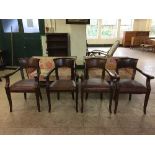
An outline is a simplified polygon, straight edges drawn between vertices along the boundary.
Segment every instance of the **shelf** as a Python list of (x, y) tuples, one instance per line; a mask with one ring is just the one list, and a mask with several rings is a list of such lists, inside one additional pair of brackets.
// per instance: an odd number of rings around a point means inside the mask
[(68, 33), (53, 33), (49, 34), (46, 34), (46, 39), (47, 47), (48, 55), (51, 56), (68, 56), (69, 54), (68, 55), (69, 51), (69, 37)]

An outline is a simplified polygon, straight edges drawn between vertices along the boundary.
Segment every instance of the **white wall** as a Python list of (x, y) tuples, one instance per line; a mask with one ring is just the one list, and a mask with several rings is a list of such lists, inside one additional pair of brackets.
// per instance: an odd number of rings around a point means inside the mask
[[(70, 48), (71, 56), (77, 56), (77, 64), (82, 64), (83, 62), (83, 56), (87, 55), (86, 54), (86, 25), (67, 24), (65, 19), (54, 19), (56, 20), (45, 19), (45, 27), (49, 26), (49, 32), (60, 33), (69, 33), (70, 37)], [(42, 40), (43, 54), (46, 55), (46, 46), (47, 48), (46, 41), (46, 36), (42, 36)]]
[(151, 25), (151, 21), (153, 20), (149, 19), (135, 19), (134, 22), (133, 27), (133, 31), (150, 31)]

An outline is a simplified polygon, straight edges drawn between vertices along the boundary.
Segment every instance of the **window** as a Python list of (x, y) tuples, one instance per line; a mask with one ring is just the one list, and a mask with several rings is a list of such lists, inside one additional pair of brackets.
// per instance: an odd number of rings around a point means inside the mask
[(98, 20), (97, 19), (93, 19), (91, 20), (90, 21), (90, 25), (87, 25), (87, 29), (86, 30), (87, 34), (87, 38), (90, 39), (94, 39), (98, 38)]
[[(103, 39), (110, 40), (119, 39), (123, 37), (123, 32), (126, 31), (132, 31), (133, 27), (133, 21), (135, 20), (127, 19), (92, 19), (94, 20), (90, 20), (90, 25), (87, 25), (87, 38), (88, 40), (95, 39), (93, 40), (97, 39), (102, 41)], [(155, 21), (154, 23), (154, 35), (155, 33)]]
[(38, 19), (22, 19), (23, 25), (24, 33), (39, 33), (39, 28)]
[(126, 20), (122, 19), (120, 21), (120, 38), (124, 37), (123, 36), (123, 32), (126, 31), (132, 31), (133, 27), (133, 20), (129, 19), (124, 19)]
[(155, 37), (155, 20), (152, 20), (151, 29), (150, 28), (150, 33), (149, 37)]
[(14, 32), (19, 32), (18, 20), (16, 19), (2, 19), (2, 21), (3, 29), (5, 33)]
[(102, 19), (101, 24), (101, 38), (108, 39), (116, 38), (117, 36), (117, 20), (110, 20)]

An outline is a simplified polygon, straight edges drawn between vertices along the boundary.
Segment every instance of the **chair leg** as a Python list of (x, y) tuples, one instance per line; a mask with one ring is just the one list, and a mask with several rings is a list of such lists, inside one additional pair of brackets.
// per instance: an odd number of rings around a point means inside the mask
[(145, 97), (143, 110), (144, 114), (146, 114), (146, 110), (149, 98), (150, 94), (150, 92), (146, 93)]
[(60, 98), (60, 94), (61, 93), (57, 92), (57, 97), (58, 101)]
[(49, 112), (51, 112), (51, 105), (50, 94), (49, 90), (46, 89), (47, 96), (49, 109)]
[(119, 93), (117, 92), (116, 91), (115, 98), (115, 106), (114, 113), (115, 115), (117, 111), (118, 101), (119, 97)]
[(86, 93), (85, 100), (89, 99), (88, 98), (88, 93)]
[(78, 87), (76, 87), (76, 112), (78, 112)]
[(42, 101), (42, 96), (40, 88), (39, 90), (39, 96)]
[(84, 93), (82, 89), (81, 90), (81, 113), (83, 113), (83, 101)]
[(103, 97), (103, 93), (100, 94), (100, 98), (102, 101)]
[(27, 97), (27, 94), (25, 92), (24, 94), (24, 98), (26, 101)]
[(35, 90), (37, 91), (35, 92), (37, 104), (38, 112), (40, 112), (40, 108), (39, 97), (39, 90)]
[(72, 98), (74, 101), (74, 92), (72, 92)]
[(113, 91), (110, 92), (109, 105), (109, 113), (112, 113), (111, 107), (112, 105), (113, 93)]
[(9, 89), (6, 89), (6, 92), (9, 103), (10, 108), (10, 112), (12, 112), (12, 103), (11, 94)]
[(132, 95), (133, 94), (129, 94), (129, 101), (131, 101)]

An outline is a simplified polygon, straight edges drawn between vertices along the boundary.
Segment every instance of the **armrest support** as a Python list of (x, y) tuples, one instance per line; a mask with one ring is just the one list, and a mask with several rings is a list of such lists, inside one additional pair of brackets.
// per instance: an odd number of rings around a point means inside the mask
[(13, 75), (20, 70), (20, 67), (19, 67), (14, 71), (1, 77), (2, 78), (7, 78)]
[(152, 76), (143, 72), (143, 71), (138, 68), (135, 69), (141, 73), (141, 74), (150, 79), (154, 79), (154, 76)]
[(84, 74), (82, 73), (80, 77), (82, 83), (83, 80), (84, 82), (85, 77), (84, 79)]
[(45, 77), (43, 77), (47, 80), (49, 80), (49, 77), (51, 73), (56, 69), (54, 68), (53, 68), (50, 70), (49, 71)]
[(20, 70), (20, 67), (19, 67), (14, 71), (12, 72), (1, 77), (1, 78), (5, 78), (6, 81), (5, 88), (9, 88), (10, 84), (10, 76), (14, 75), (14, 74)]
[(107, 72), (111, 79), (117, 81), (115, 80), (119, 80), (119, 75), (117, 73), (113, 74), (110, 70), (106, 69), (104, 70)]

